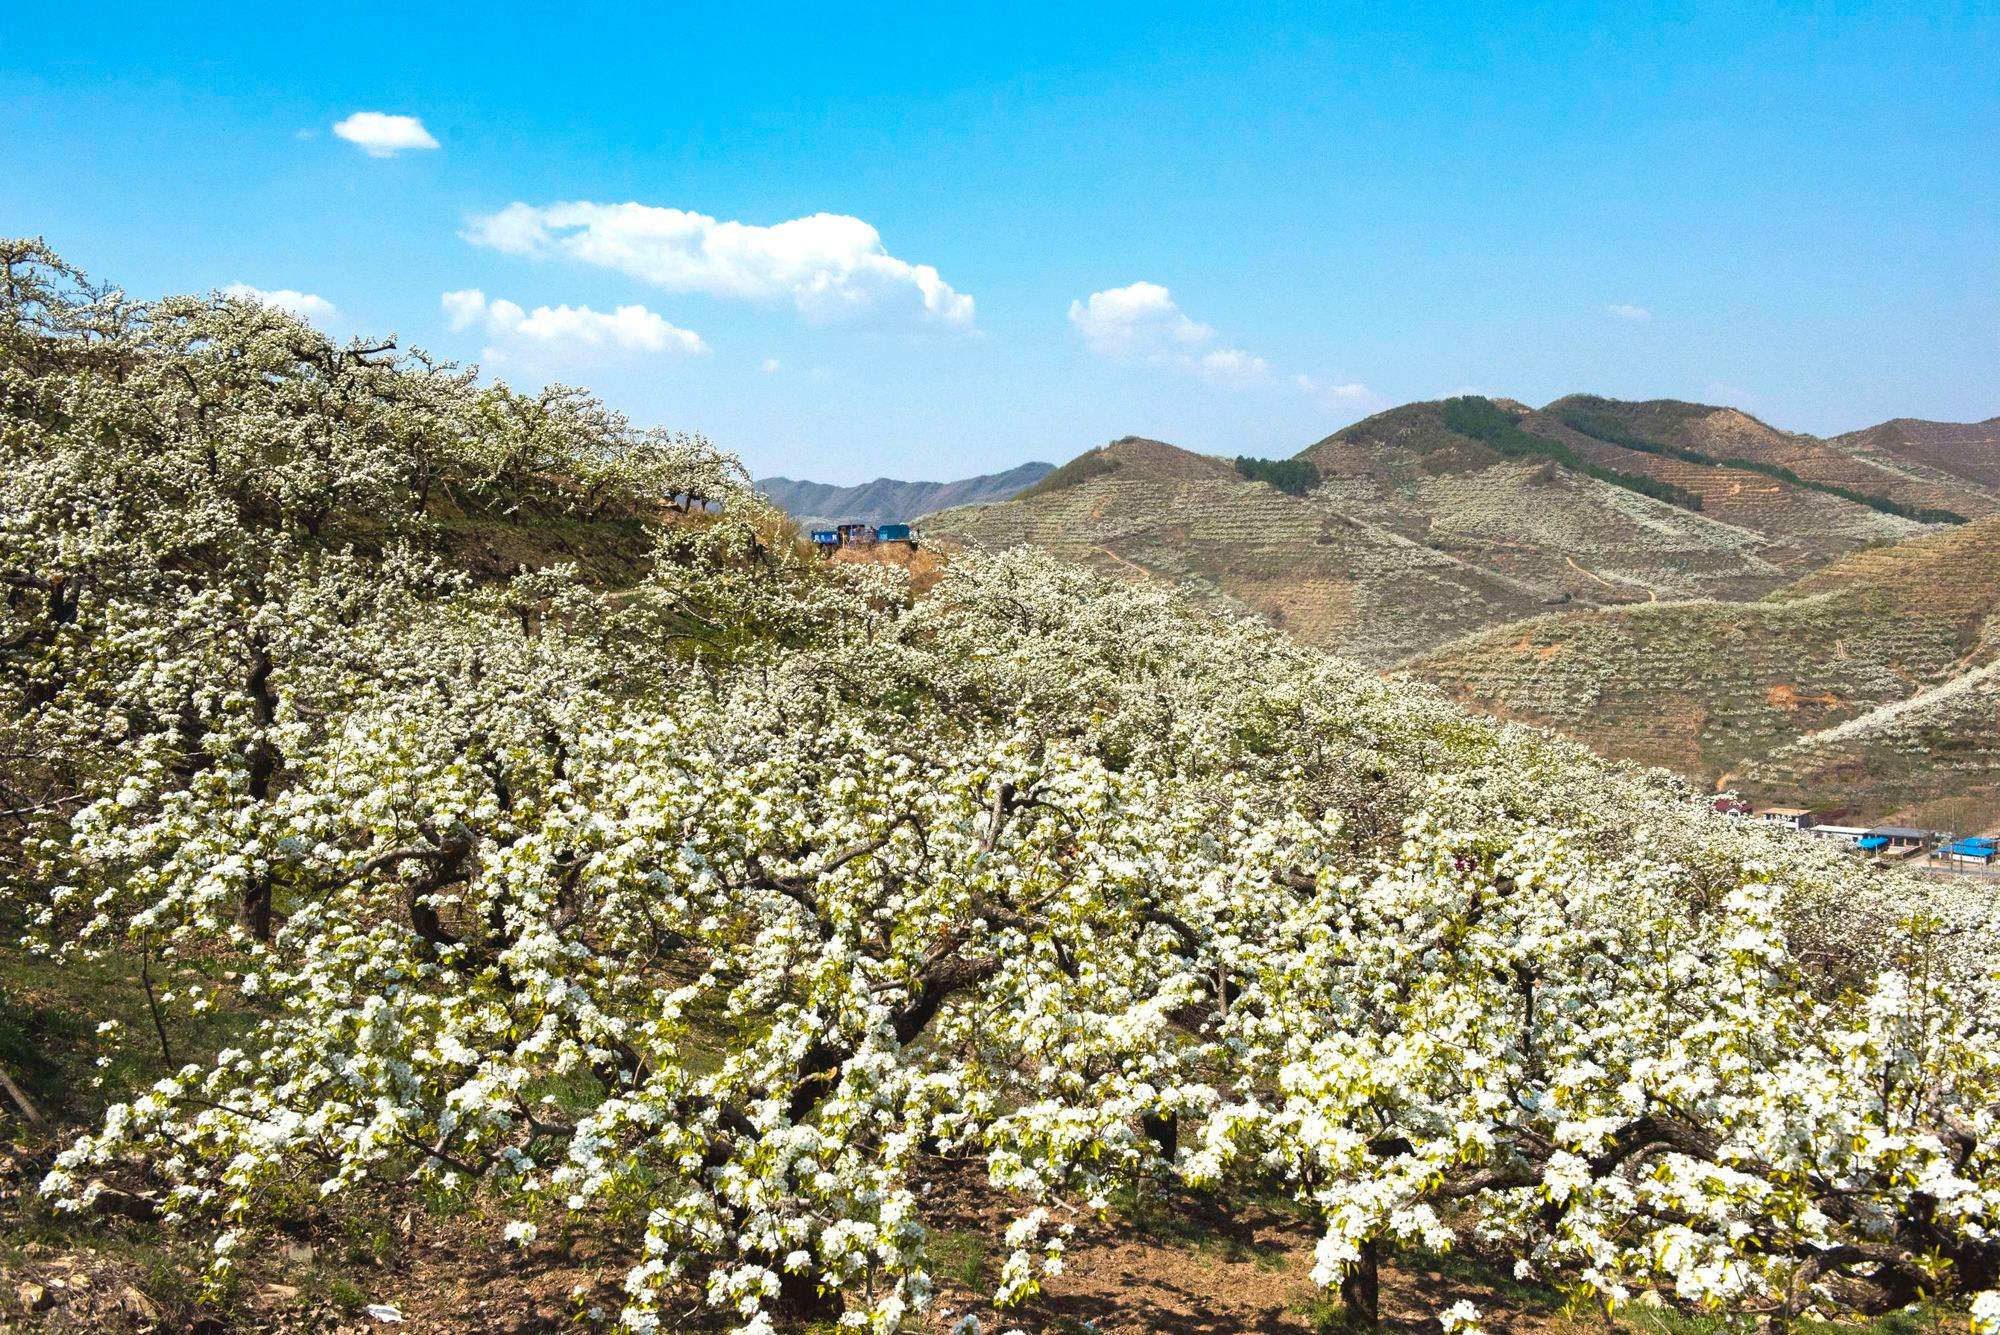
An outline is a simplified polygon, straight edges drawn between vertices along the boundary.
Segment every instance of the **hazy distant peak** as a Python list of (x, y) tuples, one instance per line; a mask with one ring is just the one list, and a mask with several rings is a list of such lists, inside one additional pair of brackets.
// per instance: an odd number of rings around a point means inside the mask
[(757, 481), (754, 486), (801, 524), (809, 526), (854, 522), (878, 524), (911, 521), (939, 509), (1005, 500), (1030, 487), (1053, 471), (1053, 464), (1031, 461), (1002, 472), (953, 481), (904, 481), (883, 477), (864, 484), (845, 486), (774, 476)]

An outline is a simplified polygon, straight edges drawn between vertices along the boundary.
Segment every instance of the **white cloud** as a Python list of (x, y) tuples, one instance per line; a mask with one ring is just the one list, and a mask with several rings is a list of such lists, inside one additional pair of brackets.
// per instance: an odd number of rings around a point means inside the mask
[(1121, 358), (1136, 356), (1151, 357), (1181, 352), (1200, 346), (1213, 338), (1215, 330), (1186, 316), (1175, 303), (1168, 288), (1142, 280), (1123, 287), (1094, 292), (1087, 299), (1070, 303), (1068, 318), (1092, 350), (1106, 356)]
[(1306, 374), (1299, 374), (1294, 377), (1294, 382), (1304, 392), (1317, 398), (1338, 403), (1354, 403), (1368, 400), (1374, 396), (1365, 384), (1357, 382), (1328, 383)]
[(478, 288), (443, 293), (440, 303), (454, 331), (479, 326), (492, 338), (561, 351), (608, 347), (627, 352), (697, 355), (710, 351), (697, 333), (675, 326), (642, 305), (626, 305), (608, 313), (586, 307), (540, 306), (530, 312), (511, 300), (489, 299)]
[(1219, 383), (1237, 386), (1255, 384), (1268, 380), (1270, 376), (1269, 366), (1263, 359), (1238, 349), (1221, 349), (1201, 355), (1195, 368), (1204, 376)]
[(405, 150), (434, 150), (441, 146), (416, 117), (369, 111), (352, 113), (331, 127), (335, 135), (358, 146), (371, 157), (386, 158)]
[(1187, 316), (1173, 299), (1169, 288), (1142, 280), (1120, 288), (1102, 290), (1069, 305), (1068, 319), (1094, 353), (1119, 360), (1140, 360), (1185, 370), (1221, 384), (1240, 388), (1269, 381), (1271, 374), (1267, 361), (1238, 348), (1210, 348), (1216, 330)]
[(1605, 308), (1607, 313), (1619, 319), (1636, 322), (1648, 321), (1652, 318), (1650, 310), (1630, 303), (1614, 303)]
[(774, 374), (782, 370), (782, 364), (779, 359), (773, 357), (764, 359), (760, 365), (764, 374)]
[(223, 294), (230, 297), (250, 301), (297, 316), (310, 321), (323, 323), (337, 317), (338, 311), (334, 304), (320, 296), (289, 289), (263, 290), (241, 282), (230, 284), (222, 289)]
[(467, 289), (442, 293), (441, 303), (451, 328), (455, 330), (462, 330), (481, 320), (486, 313), (487, 305), (485, 294), (480, 289)]
[(925, 317), (960, 328), (972, 325), (975, 301), (947, 284), (932, 265), (911, 263), (887, 253), (877, 229), (857, 217), (822, 213), (767, 226), (719, 220), (693, 212), (636, 203), (604, 204), (578, 201), (536, 207), (518, 201), (493, 214), (473, 217), (462, 235), (471, 242), (512, 254), (539, 257), (557, 255), (608, 268), (669, 290), (752, 300), (789, 300), (810, 319), (831, 320), (900, 304), (917, 307)]
[[(1215, 347), (1216, 330), (1190, 317), (1179, 307), (1166, 286), (1143, 281), (1097, 292), (1070, 304), (1067, 317), (1092, 352), (1117, 360), (1136, 361), (1171, 367), (1229, 387), (1246, 388), (1275, 383), (1276, 377), (1268, 361), (1241, 348)], [(1326, 383), (1303, 373), (1289, 377), (1298, 389), (1330, 405), (1348, 405), (1374, 397), (1365, 385), (1358, 383)]]

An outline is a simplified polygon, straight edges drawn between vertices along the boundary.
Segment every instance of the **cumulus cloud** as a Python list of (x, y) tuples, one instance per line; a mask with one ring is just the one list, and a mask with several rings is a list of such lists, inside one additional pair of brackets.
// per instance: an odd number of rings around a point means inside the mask
[(675, 326), (642, 305), (624, 305), (607, 314), (588, 307), (540, 306), (531, 312), (506, 299), (489, 299), (478, 288), (443, 293), (440, 303), (453, 330), (481, 327), (490, 338), (559, 351), (607, 348), (636, 353), (694, 355), (710, 351), (697, 333)]
[(1643, 322), (1652, 319), (1651, 312), (1645, 308), (1630, 303), (1613, 303), (1605, 308), (1607, 313), (1619, 319), (1635, 322)]
[(336, 136), (358, 146), (371, 157), (386, 158), (406, 150), (434, 150), (441, 146), (417, 117), (371, 111), (355, 112), (335, 124), (331, 128)]
[(1214, 329), (1188, 318), (1175, 303), (1168, 288), (1142, 280), (1128, 286), (1100, 291), (1070, 305), (1068, 319), (1092, 350), (1106, 356), (1123, 357), (1182, 351), (1200, 346), (1213, 338)]
[(250, 301), (322, 324), (337, 317), (338, 312), (333, 303), (318, 295), (290, 289), (265, 290), (240, 282), (230, 284), (222, 289), (223, 294), (230, 297)]
[(1117, 360), (1138, 360), (1177, 367), (1222, 384), (1244, 386), (1269, 380), (1271, 370), (1265, 360), (1238, 348), (1212, 348), (1216, 330), (1186, 315), (1163, 285), (1142, 281), (1122, 287), (1100, 291), (1070, 303), (1068, 320), (1092, 351)]
[(767, 226), (720, 220), (699, 213), (635, 203), (606, 204), (578, 201), (537, 207), (518, 201), (493, 214), (473, 217), (462, 235), (473, 243), (512, 254), (536, 257), (560, 256), (608, 268), (668, 290), (760, 301), (789, 300), (810, 319), (831, 320), (902, 305), (945, 325), (969, 328), (974, 318), (974, 298), (956, 291), (932, 265), (911, 263), (888, 253), (876, 228), (854, 216), (821, 213)]

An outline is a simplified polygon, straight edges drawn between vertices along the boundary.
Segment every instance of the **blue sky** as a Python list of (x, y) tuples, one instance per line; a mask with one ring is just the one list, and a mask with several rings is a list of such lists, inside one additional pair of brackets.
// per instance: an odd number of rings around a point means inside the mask
[(139, 295), (234, 285), (319, 298), (312, 317), (337, 333), (382, 332), (527, 385), (551, 379), (590, 385), (639, 421), (701, 431), (764, 472), (851, 483), (878, 475), (942, 478), (1071, 455), (1129, 431), (1216, 453), (1284, 454), (1392, 403), (1473, 390), (1539, 401), (1573, 390), (1732, 402), (1790, 429), (1839, 432), (1900, 414), (1970, 420), (2000, 409), (2000, 4), (1958, 5), (1068, 5), (954, 12), (947, 6), (637, 7), (622, 15), (490, 3), (456, 18), (415, 6), (28, 8), (0, 26), (0, 232), (43, 234), (77, 263)]

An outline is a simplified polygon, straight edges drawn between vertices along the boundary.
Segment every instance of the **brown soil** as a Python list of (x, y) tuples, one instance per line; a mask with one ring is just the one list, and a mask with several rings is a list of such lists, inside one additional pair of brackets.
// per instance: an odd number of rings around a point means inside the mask
[(919, 595), (926, 593), (942, 578), (948, 557), (935, 546), (924, 544), (913, 546), (899, 542), (890, 542), (864, 548), (847, 547), (836, 550), (831, 559), (842, 564), (871, 564), (897, 566), (909, 572), (912, 590)]
[(1767, 699), (1773, 706), (1794, 713), (1814, 707), (1821, 711), (1839, 709), (1844, 703), (1839, 696), (1831, 692), (1816, 694), (1799, 691), (1794, 685), (1779, 683), (1771, 686), (1767, 692)]
[[(1075, 1225), (1060, 1275), (1045, 1280), (1042, 1294), (1002, 1313), (984, 1300), (1007, 1254), (999, 1237), (1014, 1216), (1006, 1203), (963, 1170), (943, 1175), (927, 1202), (927, 1223), (942, 1236), (981, 1235), (989, 1240), (978, 1291), (957, 1275), (939, 1275), (939, 1298), (925, 1318), (924, 1330), (945, 1331), (970, 1312), (988, 1333), (1015, 1330), (1031, 1335), (1092, 1331), (1108, 1335), (1273, 1335), (1319, 1331), (1338, 1318), (1338, 1300), (1316, 1288), (1310, 1279), (1317, 1231), (1283, 1204), (1221, 1208), (1205, 1197), (1163, 1191), (1142, 1205), (1103, 1220), (1082, 1212), (1057, 1219)], [(1489, 1331), (1570, 1331), (1552, 1295), (1527, 1303), (1459, 1272), (1482, 1273), (1475, 1263), (1445, 1269), (1420, 1261), (1383, 1268), (1380, 1313), (1390, 1329), (1437, 1331), (1436, 1314), (1460, 1299), (1470, 1299), (1486, 1314)]]
[[(610, 1329), (620, 1308), (622, 1279), (633, 1258), (616, 1243), (584, 1230), (547, 1235), (525, 1248), (503, 1242), (498, 1221), (475, 1210), (442, 1219), (384, 1198), (345, 1231), (326, 1227), (246, 1242), (234, 1290), (219, 1307), (195, 1303), (193, 1278), (203, 1259), (199, 1248), (165, 1244), (151, 1228), (120, 1219), (37, 1225), (43, 1238), (0, 1251), (0, 1332), (281, 1332), (287, 1335), (382, 1335), (388, 1332), (519, 1335), (561, 1329)], [(1337, 1319), (1338, 1304), (1309, 1280), (1316, 1232), (1282, 1203), (1224, 1209), (1200, 1196), (1159, 1190), (1141, 1204), (1101, 1219), (1081, 1210), (1057, 1215), (1075, 1226), (1062, 1274), (1048, 1279), (1040, 1296), (1001, 1313), (986, 1302), (1007, 1254), (1000, 1236), (1020, 1206), (990, 1190), (973, 1166), (939, 1163), (924, 1198), (925, 1223), (932, 1229), (938, 1298), (912, 1329), (945, 1332), (970, 1311), (986, 1332), (1220, 1335), (1242, 1332), (1308, 1334)], [(1488, 1330), (1568, 1334), (1577, 1326), (1558, 1314), (1553, 1297), (1511, 1286), (1503, 1293), (1476, 1262), (1405, 1262), (1383, 1269), (1382, 1316), (1390, 1329), (1437, 1331), (1436, 1313), (1464, 1297), (1481, 1307)], [(689, 1292), (667, 1327), (688, 1332), (716, 1332), (728, 1326)], [(394, 1308), (401, 1321), (388, 1324), (368, 1315), (367, 1303)], [(16, 1175), (7, 1196), (18, 1209), (25, 1180)]]

